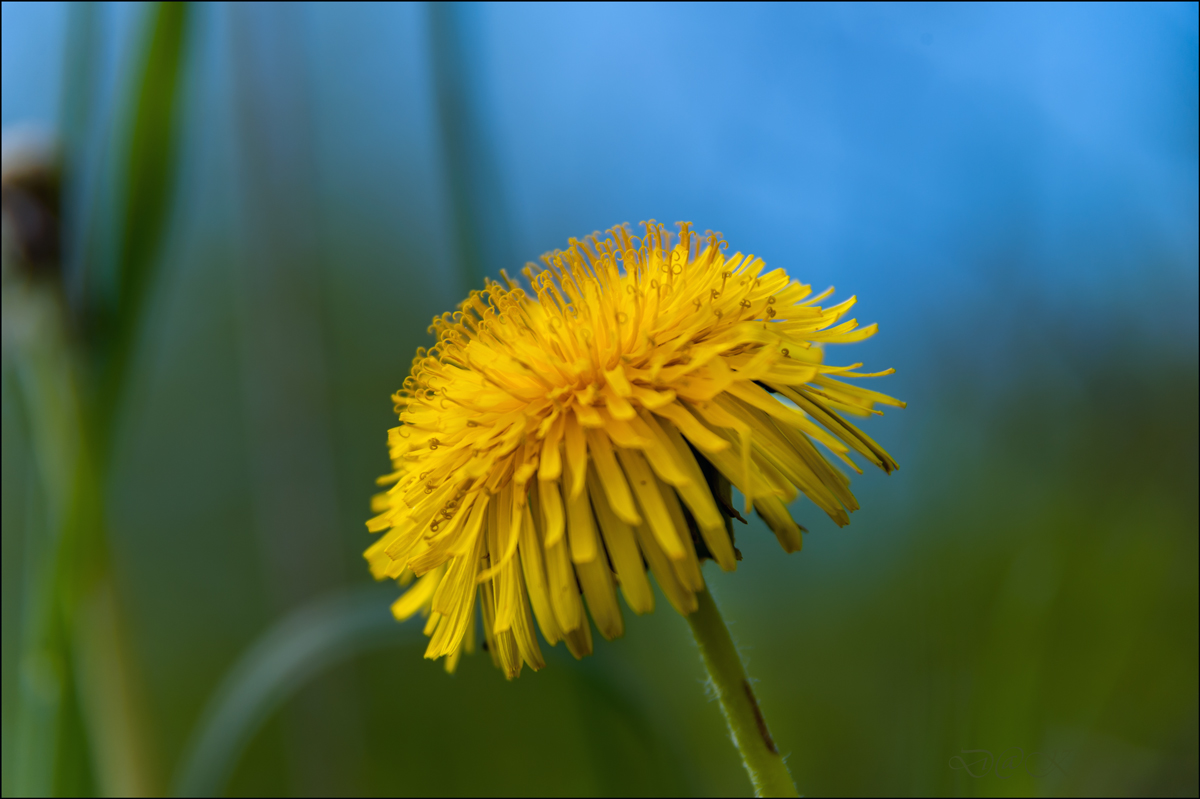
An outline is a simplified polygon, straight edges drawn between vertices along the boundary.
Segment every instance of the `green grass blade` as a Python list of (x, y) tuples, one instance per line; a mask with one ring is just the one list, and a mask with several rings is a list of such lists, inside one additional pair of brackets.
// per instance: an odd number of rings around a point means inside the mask
[(195, 12), (188, 3), (163, 2), (153, 4), (147, 11), (148, 40), (143, 64), (132, 86), (131, 120), (124, 129), (128, 137), (119, 147), (125, 173), (117, 179), (118, 228), (115, 305), (100, 304), (92, 319), (91, 341), (98, 350), (104, 376), (95, 412), (98, 417), (95, 429), (101, 463), (107, 451), (108, 434), (142, 318), (142, 306), (154, 276), (166, 230), (177, 173), (178, 134), (176, 120), (182, 96), (183, 71), (190, 22)]
[(214, 693), (194, 731), (175, 782), (173, 793), (178, 796), (212, 796), (221, 793), (242, 751), (268, 717), (304, 684), (334, 665), (367, 651), (418, 638), (420, 626), (397, 624), (388, 609), (388, 599), (377, 585), (340, 592), (305, 605), (282, 619), (245, 652)]

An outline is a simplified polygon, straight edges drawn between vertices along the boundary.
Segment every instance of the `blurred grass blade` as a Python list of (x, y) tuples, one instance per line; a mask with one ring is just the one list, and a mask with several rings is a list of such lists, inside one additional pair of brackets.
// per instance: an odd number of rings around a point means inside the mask
[(513, 262), (509, 223), (501, 181), (488, 136), (485, 96), (478, 79), (485, 71), (479, 60), (475, 25), (477, 9), (472, 4), (457, 2), (430, 2), (428, 6), (429, 37), (433, 83), (447, 185), (451, 203), (453, 231), (461, 272), (468, 288), (480, 288), (485, 277), (498, 278), (500, 268), (514, 269), (520, 262)]
[(60, 114), (65, 161), (73, 166), (87, 145), (82, 139), (88, 133), (95, 109), (100, 71), (101, 42), (100, 5), (92, 0), (70, 3), (67, 18), (64, 73)]
[[(145, 61), (133, 72), (131, 120), (118, 128), (125, 137), (125, 172), (110, 195), (120, 214), (118, 295), (115, 307), (101, 310), (84, 337), (72, 337), (60, 285), (40, 284), (21, 291), (5, 285), (5, 325), (15, 311), (33, 321), (29, 338), (14, 343), (15, 369), (29, 419), (30, 439), (45, 518), (44, 530), (30, 529), (27, 542), (38, 556), (25, 571), (27, 613), (20, 676), (22, 704), (18, 726), (18, 791), (34, 795), (88, 791), (94, 776), (105, 795), (148, 795), (156, 792), (147, 715), (139, 710), (136, 660), (124, 636), (109, 566), (103, 494), (109, 435), (145, 292), (165, 225), (172, 182), (175, 114), (189, 11), (184, 4), (160, 3), (147, 7)], [(95, 85), (97, 8), (88, 5), (73, 12), (71, 44), (80, 47), (69, 56), (63, 118), (69, 127), (64, 179), (71, 183), (70, 195), (78, 198), (87, 173), (79, 137), (86, 134)], [(85, 235), (99, 202), (72, 216), (67, 250), (84, 247), (82, 268), (94, 271), (101, 261)], [(104, 382), (96, 392), (84, 382), (90, 375), (77, 370), (88, 346)]]
[[(89, 342), (99, 360), (99, 384), (88, 394), (94, 401), (86, 406), (82, 448), (67, 556), (60, 587), (74, 654), (71, 660), (101, 790), (112, 795), (151, 795), (158, 792), (150, 719), (142, 700), (142, 681), (117, 598), (120, 594), (109, 567), (104, 488), (110, 458), (111, 438), (140, 327), (144, 322), (144, 302), (165, 236), (176, 172), (177, 135), (175, 122), (182, 93), (182, 73), (192, 5), (160, 2), (146, 7), (144, 56), (139, 70), (132, 75), (130, 120), (116, 129), (127, 137), (121, 143), (124, 172), (115, 185), (118, 229), (115, 306), (102, 312)], [(80, 219), (80, 230), (86, 230), (87, 219)], [(92, 259), (87, 265), (95, 268), (100, 260)]]
[[(104, 361), (105, 382), (98, 411), (108, 422), (115, 408), (142, 315), (141, 307), (153, 276), (169, 218), (170, 201), (175, 183), (177, 143), (175, 120), (182, 93), (182, 75), (189, 24), (194, 12), (189, 3), (163, 2), (152, 4), (147, 11), (148, 44), (141, 70), (132, 89), (132, 118), (123, 154), (125, 170), (117, 201), (119, 207), (117, 252), (116, 306), (103, 308), (96, 319), (98, 329), (94, 330)], [(101, 454), (107, 453), (107, 441), (101, 441)], [(104, 436), (109, 425), (101, 425), (98, 432)], [(100, 259), (92, 258), (93, 269)]]
[(60, 246), (65, 294), (73, 311), (78, 312), (85, 299), (86, 284), (85, 266), (88, 262), (89, 241), (94, 238), (98, 222), (96, 190), (100, 182), (97, 177), (102, 159), (95, 157), (105, 137), (99, 134), (96, 122), (99, 117), (104, 45), (100, 4), (92, 0), (69, 3), (68, 9), (60, 123), (62, 175), (70, 181), (61, 201), (60, 217), (62, 221)]
[(86, 771), (87, 752), (63, 745), (63, 727), (73, 722), (70, 665), (65, 649), (60, 603), (61, 591), (59, 565), (70, 522), (70, 500), (74, 491), (81, 432), (77, 394), (60, 298), (36, 284), (5, 281), (3, 299), (6, 361), (28, 448), (28, 497), (25, 523), (19, 531), (4, 529), (7, 549), (9, 536), (20, 537), (19, 617), (5, 619), (18, 625), (16, 666), (17, 676), (13, 790), (19, 795), (48, 795), (66, 781), (67, 772)]
[[(316, 84), (309, 75), (311, 10), (298, 4), (234, 4), (219, 12), (227, 28), (227, 91), (232, 135), (229, 190), (238, 208), (230, 255), (236, 342), (234, 354), (246, 433), (245, 448), (252, 530), (262, 552), (262, 591), (275, 618), (347, 583), (342, 539), (330, 532), (341, 528), (346, 517), (339, 512), (338, 433), (333, 419), (338, 400), (328, 316), (335, 307), (327, 289), (341, 257), (330, 249), (326, 229), (332, 209), (323, 203)], [(317, 685), (289, 705), (282, 723), (288, 778), (294, 790), (316, 795), (363, 792), (356, 785), (366, 771), (356, 680)]]
[(148, 281), (156, 249), (161, 242), (173, 177), (174, 136), (173, 122), (180, 93), (180, 76), (189, 10), (188, 3), (165, 2), (156, 4), (152, 13), (150, 41), (137, 92), (136, 106), (129, 144), (129, 161), (127, 167), (126, 206), (121, 247), (120, 299), (123, 313), (134, 317)]
[(176, 779), (174, 794), (180, 796), (212, 796), (221, 793), (243, 749), (272, 712), (307, 682), (325, 670), (366, 651), (418, 638), (419, 626), (397, 624), (379, 587), (373, 586), (336, 593), (295, 610), (266, 632), (238, 661), (215, 692), (194, 731)]
[(75, 683), (83, 703), (85, 730), (88, 735), (97, 785), (109, 796), (152, 796), (162, 791), (157, 772), (146, 709), (138, 678), (140, 670), (131, 662), (132, 648), (127, 630), (121, 619), (113, 577), (109, 574), (92, 588), (91, 592), (77, 603), (70, 643), (75, 655)]
[(20, 706), (18, 710), (17, 727), (19, 734), (15, 743), (13, 791), (16, 796), (47, 796), (53, 793), (56, 761), (59, 719), (61, 712), (63, 670), (51, 651), (29, 652), (20, 664)]

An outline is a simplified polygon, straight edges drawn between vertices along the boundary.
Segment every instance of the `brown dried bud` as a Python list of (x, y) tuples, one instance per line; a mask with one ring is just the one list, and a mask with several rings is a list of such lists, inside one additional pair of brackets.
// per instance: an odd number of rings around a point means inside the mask
[(61, 172), (57, 149), (48, 135), (18, 129), (4, 134), (2, 161), (0, 165), (0, 206), (2, 210), (5, 259), (15, 269), (34, 277), (59, 276), (61, 260)]

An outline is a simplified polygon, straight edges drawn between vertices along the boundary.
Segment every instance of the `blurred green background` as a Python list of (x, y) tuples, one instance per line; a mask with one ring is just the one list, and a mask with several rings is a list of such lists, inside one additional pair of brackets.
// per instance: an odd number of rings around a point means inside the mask
[(394, 424), (391, 399), (430, 320), (483, 280), (580, 235), (624, 221), (690, 219), (802, 280), (860, 296), (860, 320), (882, 322), (879, 337), (830, 358), (900, 371), (879, 386), (910, 403), (867, 426), (901, 463), (900, 472), (854, 480), (863, 509), (840, 531), (802, 499), (792, 512), (810, 530), (803, 553), (785, 557), (758, 520), (737, 532), (744, 559), (733, 575), (705, 568), (803, 794), (1030, 795), (1197, 795), (1197, 6), (626, 6), (4, 4), (3, 795), (159, 793), (205, 786), (238, 795), (750, 794), (685, 624), (665, 603), (580, 663), (556, 647), (546, 670), (507, 684), (485, 656), (466, 658), (453, 678), (425, 659), (419, 624), (393, 625), (386, 610), (395, 586), (373, 586), (361, 557), (373, 478), (388, 470), (384, 431)]

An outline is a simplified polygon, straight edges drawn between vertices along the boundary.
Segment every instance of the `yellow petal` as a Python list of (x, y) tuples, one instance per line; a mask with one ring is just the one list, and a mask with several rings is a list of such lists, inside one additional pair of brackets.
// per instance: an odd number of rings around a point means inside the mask
[(441, 581), (444, 573), (444, 567), (440, 567), (420, 578), (415, 585), (394, 602), (391, 608), (394, 617), (399, 621), (404, 621), (430, 604), (434, 593)]
[(617, 516), (628, 524), (639, 524), (642, 520), (637, 511), (625, 474), (618, 463), (608, 436), (602, 431), (588, 431), (589, 448), (593, 464), (607, 495), (610, 505)]
[(617, 454), (645, 516), (647, 525), (663, 549), (672, 560), (682, 559), (686, 556), (681, 536), (687, 536), (686, 528), (681, 531), (677, 529), (660, 492), (658, 482), (641, 453), (636, 450), (618, 449)]
[(605, 492), (594, 471), (589, 471), (588, 487), (604, 542), (620, 582), (622, 593), (631, 609), (636, 613), (640, 614), (652, 611), (654, 606), (654, 596), (646, 576), (641, 553), (630, 525), (621, 520), (609, 506)]

